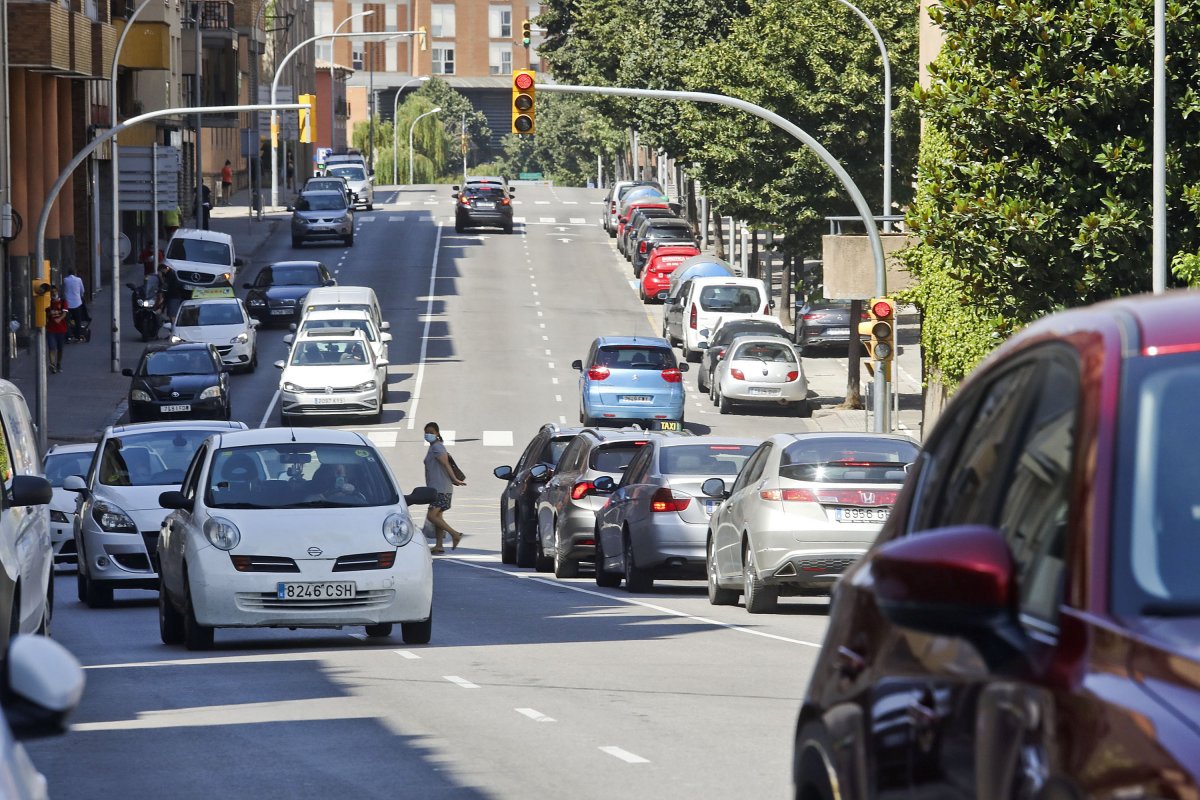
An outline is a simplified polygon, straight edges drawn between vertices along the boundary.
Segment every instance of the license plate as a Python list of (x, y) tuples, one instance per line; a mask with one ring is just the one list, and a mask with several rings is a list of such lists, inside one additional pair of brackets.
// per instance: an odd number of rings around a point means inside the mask
[(340, 398), (334, 397), (318, 397), (314, 398), (314, 405), (337, 405), (341, 403)]
[(285, 308), (276, 308), (271, 310), (270, 314), (275, 315), (288, 315), (294, 313), (293, 309)]
[(171, 413), (188, 412), (192, 410), (191, 404), (178, 404), (176, 405), (165, 405), (160, 408), (163, 413)]
[(352, 582), (328, 582), (324, 583), (277, 583), (277, 599), (351, 599), (356, 597), (356, 584)]
[(648, 403), (652, 400), (651, 396), (639, 395), (625, 395), (620, 398), (621, 402), (634, 403)]
[(860, 522), (881, 523), (886, 522), (890, 511), (889, 507), (870, 508), (848, 507), (839, 507), (834, 509), (835, 520), (839, 522), (853, 523)]
[(825, 330), (825, 335), (833, 337), (849, 336), (849, 328), (830, 328)]
[(749, 395), (762, 396), (778, 396), (781, 390), (772, 388), (751, 387), (749, 390)]
[(491, 210), (496, 208), (495, 203), (491, 202), (481, 202), (476, 204), (476, 208), (480, 209)]

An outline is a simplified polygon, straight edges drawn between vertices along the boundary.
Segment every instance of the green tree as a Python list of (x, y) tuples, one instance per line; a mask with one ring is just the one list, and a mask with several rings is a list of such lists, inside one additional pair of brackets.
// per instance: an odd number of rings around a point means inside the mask
[(453, 89), (450, 85), (440, 78), (433, 77), (412, 94), (427, 102), (429, 108), (438, 107), (442, 109), (440, 116), (443, 125), (456, 133), (461, 131), (462, 121), (465, 115), (467, 132), (471, 147), (481, 149), (486, 147), (492, 134), (484, 114), (476, 110), (467, 97)]
[(619, 152), (623, 143), (623, 132), (615, 128), (608, 119), (585, 100), (577, 96), (542, 93), (537, 96), (537, 134), (533, 136), (507, 135), (503, 141), (502, 155), (491, 165), (479, 167), (480, 171), (493, 170), (514, 178), (521, 172), (540, 172), (548, 179), (560, 185), (581, 186), (595, 176), (597, 154), (609, 163)]

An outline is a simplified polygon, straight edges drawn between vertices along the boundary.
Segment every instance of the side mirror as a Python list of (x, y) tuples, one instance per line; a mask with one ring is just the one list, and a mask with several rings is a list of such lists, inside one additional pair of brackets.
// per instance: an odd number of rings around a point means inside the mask
[(62, 488), (66, 491), (81, 493), (85, 493), (88, 491), (85, 481), (81, 476), (76, 475), (72, 475), (65, 478)]
[(414, 488), (409, 494), (404, 495), (405, 504), (409, 506), (420, 505), (427, 505), (437, 500), (437, 493), (435, 489), (430, 487), (422, 486)]
[(53, 488), (49, 481), (43, 477), (30, 475), (17, 475), (12, 478), (11, 500), (12, 506), (25, 506), (44, 505), (49, 503), (53, 495)]
[(137, 287), (131, 282), (129, 282), (124, 285), (128, 288), (135, 291), (137, 290)]
[(709, 478), (702, 483), (701, 488), (701, 492), (706, 496), (715, 498), (724, 499), (728, 497), (725, 481), (720, 478)]
[(532, 479), (539, 482), (548, 480), (552, 474), (552, 470), (550, 466), (543, 463), (539, 463), (530, 468), (529, 474)]
[(289, 330), (294, 333), (297, 331), (297, 324), (293, 322), (289, 324)]
[(126, 377), (132, 377), (134, 373), (132, 368), (123, 368), (121, 374)]
[(282, 339), (284, 343), (288, 344), (292, 344), (295, 338), (293, 334), (284, 335)]
[(12, 640), (8, 649), (5, 693), (10, 698), (5, 704), (4, 710), (16, 739), (30, 739), (61, 733), (65, 728), (66, 719), (79, 703), (85, 686), (84, 672), (75, 657), (60, 644), (46, 636), (19, 635)]
[(276, 368), (282, 370), (285, 368), (285, 362), (282, 360), (278, 360), (273, 363), (273, 366)]
[(454, 192), (452, 192), (451, 196), (454, 198), (458, 198), (460, 193), (456, 191)]
[(245, 289), (252, 289), (254, 288), (252, 283), (248, 282), (244, 282), (241, 286)]
[(498, 467), (493, 470), (493, 475), (499, 479), (507, 481), (512, 478), (513, 472), (512, 467), (507, 465)]
[(775, 301), (772, 299), (773, 300), (769, 300), (768, 305), (769, 308), (773, 309), (777, 306), (776, 305)]
[(295, 210), (294, 206), (290, 205), (288, 205), (284, 207), (287, 212), (294, 212)]
[(162, 508), (174, 510), (185, 509), (190, 508), (192, 504), (181, 491), (174, 490), (161, 493), (159, 497), (159, 503)]
[(515, 188), (509, 186), (508, 191), (509, 195), (515, 195)]
[(571, 368), (577, 371), (582, 372), (583, 368), (582, 360), (576, 359), (571, 364)]
[(677, 367), (681, 373), (685, 373), (689, 371), (690, 365), (686, 362), (680, 362)]
[(699, 350), (706, 350), (710, 349), (711, 345), (707, 342), (702, 342), (697, 345)]
[(390, 330), (390, 322), (386, 321), (382, 321), (380, 325), (380, 331), (386, 331)]
[(616, 483), (611, 476), (601, 476), (596, 478), (593, 484), (596, 491), (599, 492), (612, 492), (616, 487)]
[(261, 324), (259, 320), (255, 318), (251, 317), (248, 321), (248, 325), (252, 328), (258, 328)]
[(381, 359), (376, 362), (376, 367), (386, 367), (390, 364), (389, 360), (385, 359)]
[(461, 187), (458, 185), (452, 185), (451, 187), (452, 191), (457, 193), (460, 189)]
[(388, 343), (392, 341), (392, 334), (388, 333), (381, 333), (380, 338), (383, 343)]
[(235, 258), (233, 264), (234, 266), (239, 268), (244, 266), (244, 260), (241, 258)]
[(323, 286), (327, 287), (336, 286), (336, 281), (332, 278), (324, 281)]

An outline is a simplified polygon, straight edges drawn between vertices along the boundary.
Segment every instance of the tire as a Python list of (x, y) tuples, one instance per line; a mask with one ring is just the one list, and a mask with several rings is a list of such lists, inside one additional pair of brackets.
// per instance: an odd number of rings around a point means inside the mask
[(534, 565), (535, 572), (544, 573), (552, 572), (554, 567), (554, 562), (553, 558), (547, 557), (544, 552), (544, 549), (539, 538), (536, 548), (536, 555)]
[(502, 527), (500, 548), (502, 564), (510, 565), (516, 563), (516, 559), (517, 545), (508, 543), (505, 539), (503, 528)]
[(700, 363), (702, 356), (702, 351), (694, 350), (686, 350), (685, 348), (684, 355), (686, 361), (690, 363)]
[(38, 630), (38, 634), (45, 636), (50, 636), (53, 617), (54, 599), (54, 566), (52, 562), (49, 568), (49, 580), (45, 598), (43, 618)]
[(708, 393), (709, 387), (704, 380), (705, 371), (701, 369), (697, 371), (697, 391), (699, 392)]
[[(518, 513), (517, 523), (517, 539), (513, 549), (515, 553), (515, 563), (517, 567), (527, 568), (535, 566), (537, 559), (537, 550), (534, 540), (536, 536), (536, 525), (530, 525), (526, 523), (523, 527), (521, 518)], [(524, 528), (533, 528), (532, 535)]]
[(113, 603), (113, 589), (110, 587), (103, 587), (99, 586), (86, 575), (83, 579), (84, 596), (83, 601), (90, 608), (94, 609), (111, 607)]
[(717, 403), (719, 410), (719, 414), (726, 415), (732, 412), (733, 407), (731, 402), (718, 389), (717, 398)]
[(427, 620), (415, 622), (405, 622), (401, 623), (401, 633), (404, 644), (428, 644), (431, 639), (432, 629), (432, 609)]
[(806, 400), (793, 404), (794, 411), (797, 417), (804, 418), (811, 418), (813, 411), (810, 401)]
[(505, 234), (512, 234), (514, 230), (513, 224), (506, 224), (503, 229)]
[(628, 592), (644, 593), (652, 590), (654, 581), (653, 576), (647, 570), (637, 567), (631, 543), (626, 530), (624, 546), (624, 573), (625, 587)]
[(386, 638), (392, 635), (393, 623), (378, 623), (365, 626), (365, 632), (368, 637), (373, 638)]
[(465, 232), (465, 227), (460, 223), (456, 220), (455, 227), (455, 232), (460, 234)]
[(354, 243), (354, 236), (352, 233), (351, 235), (343, 238), (344, 244), (348, 247), (353, 247)]
[(821, 751), (827, 754), (832, 752), (832, 743), (827, 731), (818, 721), (812, 720), (803, 724), (797, 734), (794, 749), (794, 762), (795, 796), (796, 800), (833, 800), (835, 796), (832, 786), (834, 778), (829, 775), (830, 766)]
[(300, 248), (303, 244), (303, 240), (299, 237), (293, 236), (291, 242), (292, 240), (292, 247), (296, 249)]
[(715, 552), (711, 537), (708, 538), (706, 558), (707, 590), (710, 605), (728, 606), (735, 605), (739, 594), (736, 590), (732, 590), (721, 587), (717, 579), (717, 570)]
[(556, 578), (565, 579), (578, 577), (579, 567), (578, 562), (565, 558), (562, 554), (556, 531), (555, 540), (555, 548), (553, 556), (553, 570)]
[(80, 603), (86, 603), (86, 581), (82, 569), (77, 569), (77, 598)]
[(598, 531), (595, 536), (596, 545), (595, 568), (595, 581), (598, 587), (607, 588), (615, 588), (619, 586), (622, 580), (622, 575), (618, 573), (613, 573), (605, 571), (603, 567), (603, 561), (605, 557), (602, 549), (600, 536)]
[(164, 645), (178, 645), (183, 643), (185, 634), (184, 617), (170, 600), (164, 587), (160, 586), (158, 604), (158, 614), (160, 633), (160, 637)]
[(250, 359), (249, 365), (248, 372), (251, 373), (255, 372), (258, 366), (257, 349), (255, 348), (252, 352), (251, 361)]
[(190, 592), (190, 586), (185, 577), (184, 587), (186, 604), (183, 615), (184, 644), (187, 650), (200, 651), (212, 649), (214, 642), (214, 627), (200, 625), (196, 619)]
[(374, 210), (374, 206), (373, 201), (372, 203), (368, 203), (366, 206), (366, 210), (368, 211), (372, 211)]
[(776, 608), (778, 599), (778, 588), (764, 585), (756, 572), (753, 561), (753, 550), (746, 544), (743, 551), (743, 597), (747, 612), (753, 614), (767, 613), (772, 611)]

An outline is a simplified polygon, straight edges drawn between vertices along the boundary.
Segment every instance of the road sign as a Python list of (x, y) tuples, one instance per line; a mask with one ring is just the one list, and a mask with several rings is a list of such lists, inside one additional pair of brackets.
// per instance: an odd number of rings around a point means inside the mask
[[(156, 149), (156, 169), (152, 171), (151, 158), (152, 148), (143, 146), (120, 146), (120, 207), (122, 211), (145, 211), (156, 210), (163, 211), (173, 209), (179, 204), (179, 182), (182, 166), (180, 151), (173, 147), (159, 145)], [(152, 202), (157, 188), (156, 204)]]
[(522, 172), (518, 174), (520, 180), (542, 180), (543, 176), (543, 172)]

